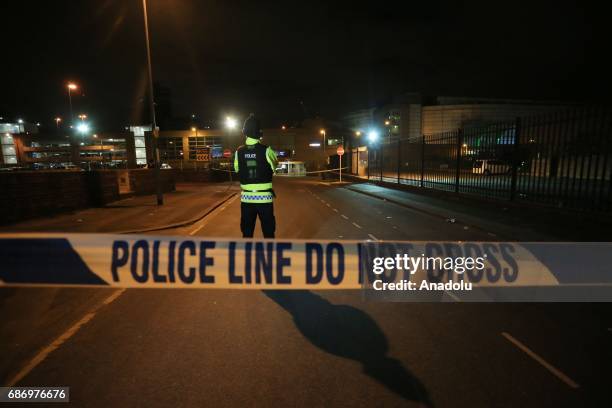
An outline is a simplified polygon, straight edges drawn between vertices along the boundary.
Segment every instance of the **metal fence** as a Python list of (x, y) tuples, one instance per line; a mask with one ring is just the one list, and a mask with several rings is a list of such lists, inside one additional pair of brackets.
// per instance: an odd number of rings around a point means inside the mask
[[(367, 175), (369, 179), (508, 200), (524, 201), (580, 210), (608, 212), (612, 209), (612, 113), (609, 108), (598, 107), (580, 108), (519, 119), (513, 121), (468, 128), (368, 147)], [(356, 162), (349, 157), (348, 163)]]

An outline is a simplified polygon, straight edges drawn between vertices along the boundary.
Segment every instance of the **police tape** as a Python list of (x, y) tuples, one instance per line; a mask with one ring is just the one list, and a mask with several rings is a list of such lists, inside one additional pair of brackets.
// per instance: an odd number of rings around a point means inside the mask
[(435, 283), (466, 282), (481, 287), (530, 287), (587, 284), (612, 286), (611, 262), (612, 258), (612, 243), (517, 243), (495, 242), (385, 242), (278, 239), (272, 240), (222, 239), (167, 236), (92, 234), (29, 234), (0, 234), (0, 286), (101, 286), (122, 288), (200, 288), (271, 289), (376, 289), (384, 283), (416, 282), (423, 281)]
[(336, 172), (340, 170), (345, 170), (349, 168), (347, 167), (344, 167), (340, 168), (330, 169), (314, 171), (310, 171), (304, 172), (307, 174), (311, 174), (329, 172)]
[[(328, 169), (324, 170), (310, 171), (303, 172), (303, 174), (311, 174), (329, 172), (337, 172), (341, 170), (345, 170), (349, 168), (347, 167), (341, 167), (343, 168)], [(229, 170), (216, 168), (212, 168), (211, 170), (216, 171), (232, 173), (237, 174), (237, 172), (233, 170)], [(283, 175), (281, 174), (280, 174), (278, 175)]]

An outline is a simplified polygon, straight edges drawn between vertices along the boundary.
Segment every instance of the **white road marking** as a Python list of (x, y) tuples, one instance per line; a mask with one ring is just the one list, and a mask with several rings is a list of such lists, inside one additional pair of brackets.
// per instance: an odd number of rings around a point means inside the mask
[(189, 233), (190, 237), (194, 235), (202, 229), (214, 216), (215, 215), (220, 212), (228, 206), (232, 204), (232, 203), (240, 196), (236, 195), (226, 203), (226, 205), (215, 210), (206, 216), (195, 229), (190, 232)]
[(326, 207), (327, 206), (331, 208), (331, 205), (328, 203), (326, 203)]
[(350, 219), (348, 217), (343, 214), (341, 214), (341, 217), (347, 220)]
[(386, 216), (387, 219), (391, 219), (393, 217), (390, 216)]
[(447, 290), (443, 291), (450, 297), (457, 302), (459, 302), (461, 301), (456, 295), (449, 291), (445, 291)]
[(122, 289), (117, 291), (116, 291), (107, 298), (91, 312), (88, 313), (72, 326), (63, 333), (47, 346), (40, 350), (38, 354), (27, 364), (12, 378), (7, 382), (6, 386), (11, 387), (18, 383), (22, 379), (26, 376), (48, 356), (52, 352), (60, 347), (65, 342), (73, 336), (80, 328), (91, 320), (99, 309), (104, 305), (108, 305), (118, 298), (126, 289)]
[(490, 232), (486, 233), (490, 236), (496, 237), (495, 236), (497, 235), (495, 234)]
[(334, 212), (338, 212), (338, 209), (334, 208), (332, 208)]
[(354, 222), (351, 223), (356, 227), (360, 229), (363, 228), (361, 226)]
[(126, 289), (122, 289), (117, 291), (111, 295), (103, 301), (103, 304), (107, 305), (111, 303), (119, 297)]
[(513, 344), (520, 349), (537, 362), (541, 364), (545, 368), (571, 388), (576, 389), (581, 386), (578, 384), (562, 372), (531, 350), (526, 346), (505, 331), (500, 334)]
[(379, 241), (378, 238), (377, 238), (373, 235), (369, 233), (368, 232), (368, 236), (374, 241)]

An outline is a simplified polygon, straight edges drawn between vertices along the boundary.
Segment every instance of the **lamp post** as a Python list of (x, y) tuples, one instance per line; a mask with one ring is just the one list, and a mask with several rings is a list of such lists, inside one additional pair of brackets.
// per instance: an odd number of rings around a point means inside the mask
[(323, 137), (323, 147), (325, 153), (326, 147), (326, 130), (321, 128), (320, 133)]
[(231, 143), (232, 133), (232, 132), (237, 126), (237, 120), (232, 117), (228, 116), (226, 117), (225, 126), (226, 127), (228, 134), (228, 144)]
[[(225, 126), (226, 127), (228, 134), (228, 146), (225, 148), (229, 148), (229, 146), (231, 146), (232, 131), (237, 127), (237, 120), (232, 117), (228, 116), (226, 117)], [(232, 180), (231, 167), (232, 169), (231, 162), (231, 158), (230, 161), (230, 174), (229, 172), (230, 181)]]
[(160, 161), (158, 143), (158, 130), (156, 124), (154, 101), (153, 79), (152, 74), (151, 56), (149, 35), (148, 22), (147, 4), (146, 0), (142, 1), (143, 6), (144, 24), (147, 59), (148, 82), (149, 94), (149, 105), (152, 124), (154, 163), (154, 174), (156, 186), (157, 198), (157, 205), (164, 205), (161, 182), (160, 165)]
[(72, 107), (71, 96), (71, 91), (78, 89), (78, 86), (74, 83), (70, 82), (67, 84), (68, 94), (69, 104), (70, 124), (72, 127), (74, 124), (73, 111)]
[(197, 170), (197, 151), (198, 143), (199, 143), (197, 139), (198, 135), (198, 131), (197, 127), (192, 127), (191, 130), (193, 132), (196, 139), (195, 142), (196, 149), (195, 154), (194, 166), (194, 170)]
[(59, 137), (59, 125), (62, 120), (60, 117), (56, 117), (54, 120), (56, 124), (56, 132)]
[(391, 124), (390, 120), (385, 120), (384, 124), (387, 129), (387, 133), (388, 139), (387, 137), (387, 142), (390, 143), (391, 136), (391, 132), (390, 125)]

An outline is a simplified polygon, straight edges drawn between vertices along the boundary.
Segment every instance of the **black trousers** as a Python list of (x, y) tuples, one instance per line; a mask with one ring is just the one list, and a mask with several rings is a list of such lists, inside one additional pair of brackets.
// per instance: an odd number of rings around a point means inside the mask
[(242, 202), (241, 205), (241, 222), (240, 222), (243, 238), (252, 238), (253, 236), (257, 217), (259, 217), (264, 238), (275, 238), (275, 228), (276, 226), (273, 207), (273, 203), (246, 203)]

